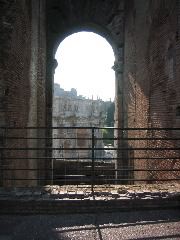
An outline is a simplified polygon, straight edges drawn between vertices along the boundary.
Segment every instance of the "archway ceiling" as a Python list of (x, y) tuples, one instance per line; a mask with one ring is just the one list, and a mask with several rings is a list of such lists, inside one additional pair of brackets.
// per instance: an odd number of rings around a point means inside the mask
[(101, 35), (107, 39), (114, 49), (114, 52), (123, 45), (123, 23), (124, 15), (123, 4), (123, 0), (47, 0), (47, 34), (48, 52), (54, 54), (59, 44), (64, 38), (73, 33), (83, 30), (92, 31), (97, 33)]

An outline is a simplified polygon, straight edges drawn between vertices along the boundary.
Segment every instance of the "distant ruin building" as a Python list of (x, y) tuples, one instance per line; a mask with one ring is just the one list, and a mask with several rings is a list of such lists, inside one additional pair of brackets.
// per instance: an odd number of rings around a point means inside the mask
[[(69, 92), (62, 89), (56, 83), (55, 87), (53, 103), (53, 126), (56, 127), (103, 127), (105, 122), (106, 116), (106, 103), (99, 99), (97, 100), (92, 100), (84, 98), (81, 96), (77, 96), (77, 93), (75, 89), (71, 89)], [(73, 150), (70, 151), (62, 149), (73, 148), (92, 148), (92, 143), (91, 136), (92, 138), (92, 133), (91, 129), (86, 128), (82, 129), (75, 129), (71, 128), (65, 129), (53, 129), (53, 136), (54, 138), (53, 143), (53, 147), (59, 149), (54, 151), (54, 157), (58, 159), (82, 159), (86, 159), (91, 158), (92, 150)], [(102, 138), (102, 130), (95, 130), (95, 138)], [(104, 146), (102, 139), (101, 140), (96, 141), (96, 148), (103, 148)], [(104, 150), (99, 150), (95, 152), (95, 157), (102, 157), (104, 153)]]
[[(61, 88), (59, 84), (55, 83), (54, 84), (54, 96), (66, 97), (70, 96), (68, 97), (72, 97), (76, 98), (77, 96), (77, 90), (73, 88), (71, 88), (71, 91), (66, 91), (62, 88)], [(79, 96), (78, 97), (78, 98), (82, 98), (85, 99), (85, 97)]]

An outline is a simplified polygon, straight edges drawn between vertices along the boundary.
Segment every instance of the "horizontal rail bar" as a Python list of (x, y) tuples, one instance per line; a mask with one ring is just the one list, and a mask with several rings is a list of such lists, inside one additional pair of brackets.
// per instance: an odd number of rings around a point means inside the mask
[(166, 137), (162, 138), (163, 137), (159, 138), (155, 138), (151, 137), (152, 138), (148, 137), (150, 138), (147, 137), (143, 138), (142, 137), (140, 138), (136, 137), (138, 138), (131, 138), (125, 137), (127, 138), (122, 137), (120, 138), (96, 138), (96, 140), (123, 140), (121, 141), (125, 140), (128, 141), (143, 140), (168, 140), (166, 141), (171, 140), (180, 140), (180, 138), (164, 138)]
[(37, 140), (35, 139), (39, 140), (43, 140), (41, 139), (48, 140), (57, 140), (55, 139), (60, 140), (58, 139), (63, 140), (70, 140), (68, 139), (73, 140), (92, 140), (92, 138), (85, 138), (69, 137), (4, 137), (4, 139), (8, 139), (19, 140), (26, 140), (24, 139), (31, 140)]
[[(152, 172), (153, 171), (159, 172), (163, 171), (161, 172), (166, 171), (171, 172), (176, 171), (180, 171), (180, 169), (127, 169), (121, 168), (123, 169), (103, 169), (103, 171), (133, 171), (133, 172), (137, 171), (141, 171)], [(100, 171), (102, 170), (100, 169), (99, 169)]]
[[(122, 179), (117, 178), (119, 179), (105, 179), (103, 180), (107, 182), (108, 181), (114, 182), (117, 181), (115, 182), (128, 181), (126, 182), (131, 181), (135, 181), (133, 182), (140, 181), (154, 181), (161, 182), (165, 181), (163, 182), (172, 181), (179, 181), (180, 179), (180, 178), (163, 179), (129, 179), (131, 178), (126, 179), (122, 178)], [(28, 181), (37, 180), (41, 181), (39, 180), (44, 180), (51, 181), (52, 179), (50, 178), (43, 179), (41, 178), (34, 178), (30, 179), (26, 178), (5, 178), (2, 180), (9, 181), (23, 181), (21, 180), (26, 181), (26, 180)], [(70, 181), (74, 181), (78, 182), (78, 180), (76, 179), (69, 179), (63, 178), (65, 179), (54, 179), (56, 181), (64, 181), (62, 182), (67, 181), (65, 182)], [(104, 179), (97, 178), (95, 178), (95, 181), (99, 180), (101, 181)], [(81, 178), (80, 180), (79, 178), (79, 182), (82, 182)], [(88, 180), (87, 181), (89, 182), (92, 180), (90, 179)], [(86, 180), (83, 179), (83, 181), (86, 181)]]
[[(21, 140), (49, 140), (47, 139), (52, 140), (92, 140), (92, 138), (88, 138), (84, 137), (85, 138), (69, 137), (10, 137), (4, 136), (4, 139)], [(175, 141), (180, 140), (180, 138), (151, 138), (153, 137), (149, 138), (126, 138), (120, 137), (122, 138), (95, 138), (95, 140), (123, 140), (121, 141), (125, 140), (130, 141), (143, 140), (141, 141), (146, 140), (159, 140), (168, 141), (172, 140)]]
[[(65, 148), (43, 147), (36, 148), (30, 147), (29, 148), (25, 147), (16, 148), (15, 146), (15, 148), (11, 147), (0, 147), (0, 151), (3, 150), (92, 150), (92, 148)], [(142, 150), (151, 151), (157, 151), (161, 150), (159, 151), (168, 150), (180, 150), (180, 147), (174, 148), (167, 148), (163, 147), (161, 148), (108, 148), (108, 150), (112, 150), (129, 151), (135, 150), (139, 151), (137, 150), (144, 151)], [(95, 152), (97, 150), (106, 150), (103, 148), (94, 148)]]
[[(27, 159), (28, 161), (28, 159), (37, 160), (45, 160), (43, 159), (52, 160), (56, 160), (58, 161), (63, 160), (61, 161), (70, 160), (78, 160), (76, 161), (83, 160), (92, 160), (92, 158), (90, 157), (76, 157), (64, 158), (66, 157), (61, 158), (45, 157), (3, 157), (4, 160), (23, 160)], [(153, 161), (160, 160), (180, 160), (180, 156), (178, 157), (168, 157), (169, 156), (162, 158), (163, 157), (159, 158), (153, 158), (141, 157), (127, 158), (130, 160), (155, 160)], [(95, 157), (95, 160), (100, 160), (104, 161), (109, 160), (120, 160), (125, 159), (121, 157), (115, 158), (101, 158)]]
[[(162, 182), (175, 181), (179, 181), (180, 179), (180, 178), (174, 179), (125, 179), (121, 178), (123, 179), (104, 179), (104, 182), (123, 182), (121, 181), (130, 182), (128, 181), (136, 182), (140, 182), (144, 181), (143, 182), (147, 181), (151, 182), (149, 181), (154, 182), (154, 181), (158, 182)], [(70, 182), (78, 182), (77, 179), (55, 179), (55, 181), (60, 182), (65, 182), (63, 181)], [(78, 181), (80, 182), (84, 181), (86, 182), (90, 182), (90, 180), (86, 179), (87, 180), (83, 179)], [(103, 183), (103, 179), (99, 179), (95, 178), (94, 181), (102, 181)]]
[(23, 129), (21, 130), (28, 129), (95, 129), (93, 130), (100, 129), (112, 129), (125, 131), (129, 131), (133, 130), (131, 131), (142, 130), (148, 130), (150, 131), (155, 130), (159, 131), (164, 130), (171, 131), (169, 130), (175, 131), (176, 129), (176, 131), (180, 130), (180, 128), (164, 128), (160, 127), (148, 128), (143, 128), (145, 127), (139, 128), (124, 128), (108, 127), (91, 127), (87, 126), (89, 127), (81, 126), (83, 127), (75, 126), (71, 126), (65, 127), (67, 126), (59, 127), (56, 126), (52, 127), (48, 127), (44, 126), (40, 127), (13, 127), (9, 126), (9, 127), (4, 126), (6, 127), (1, 126), (0, 129), (4, 130), (8, 129), (13, 130), (11, 129), (18, 130)]
[[(170, 172), (175, 171), (180, 171), (180, 169), (125, 169), (127, 168), (123, 169), (125, 168), (119, 169), (96, 169), (96, 165), (94, 170), (97, 171), (111, 171), (109, 172), (114, 171), (114, 172), (119, 171), (143, 171), (150, 172), (155, 171), (159, 172), (168, 171)], [(23, 169), (25, 168), (21, 169), (10, 169), (0, 168), (0, 170), (7, 171), (38, 171), (42, 170), (49, 171), (53, 171), (50, 169), (42, 169), (44, 168), (38, 169)], [(79, 172), (82, 172), (91, 171), (91, 169), (78, 169)]]

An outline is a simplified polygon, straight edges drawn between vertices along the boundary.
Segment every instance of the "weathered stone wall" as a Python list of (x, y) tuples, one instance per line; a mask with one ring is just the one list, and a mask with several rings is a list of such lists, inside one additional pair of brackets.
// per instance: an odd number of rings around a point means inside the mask
[[(31, 51), (31, 24), (30, 5), (25, 1), (3, 1), (4, 3), (2, 9), (2, 28), (1, 28), (3, 32), (1, 36), (1, 65), (2, 69), (1, 80), (2, 85), (4, 82), (2, 94), (4, 98), (4, 105), (6, 122), (4, 124), (12, 126), (26, 125), (28, 120), (29, 104), (28, 100), (30, 95), (29, 90), (29, 71)], [(20, 115), (20, 109), (22, 110)]]
[[(165, 127), (163, 128), (179, 127), (179, 121), (176, 115), (176, 107), (179, 103), (179, 90), (180, 84), (178, 80), (178, 65), (176, 61), (178, 53), (176, 50), (178, 44), (177, 33), (178, 29), (177, 22), (177, 1), (169, 1), (163, 0), (153, 1), (131, 0), (126, 2), (125, 40), (125, 60), (124, 83), (124, 98), (125, 114), (124, 114), (126, 125), (129, 127)], [(137, 144), (129, 144), (134, 147), (176, 147), (178, 142), (166, 141), (137, 141)], [(177, 133), (155, 132), (145, 131), (141, 133), (137, 131), (134, 133), (130, 132), (129, 136), (144, 137), (168, 137), (177, 136)], [(156, 152), (141, 151), (141, 153), (134, 152), (134, 157), (140, 157), (147, 156), (156, 158), (160, 157), (177, 156), (177, 154), (169, 151), (163, 152)], [(171, 168), (176, 167), (177, 162), (167, 161), (155, 161), (149, 160), (148, 168)], [(147, 161), (141, 160), (134, 163), (136, 168), (147, 168)], [(151, 177), (157, 178), (157, 176), (166, 178), (168, 176), (172, 177), (172, 174), (158, 174), (152, 173)], [(141, 178), (146, 177), (146, 174), (141, 173)], [(138, 172), (138, 177), (140, 176)]]
[[(29, 109), (30, 86), (29, 81), (30, 62), (31, 54), (31, 21), (30, 2), (29, 4), (25, 1), (3, 1), (2, 6), (2, 28), (1, 28), (3, 32), (1, 42), (2, 40), (1, 59), (1, 65), (2, 69), (1, 76), (1, 84), (3, 84), (1, 95), (3, 99), (4, 106), (3, 113), (3, 119), (0, 123), (4, 126), (10, 126), (14, 127), (21, 126), (26, 126), (28, 121)], [(15, 168), (27, 168), (27, 162), (18, 160), (4, 160), (3, 165), (7, 166), (12, 169)], [(8, 178), (13, 179), (17, 176), (21, 178), (25, 178), (25, 174), (22, 172), (9, 171), (4, 173), (4, 179)], [(6, 142), (6, 146), (16, 147), (18, 144), (16, 140), (11, 142)], [(7, 150), (3, 155), (7, 157), (11, 157), (14, 153), (7, 153)], [(26, 156), (28, 155), (26, 153), (22, 153), (16, 152), (17, 157), (21, 155)], [(7, 181), (11, 185), (15, 184), (15, 181)], [(19, 135), (17, 131), (15, 134), (18, 138)], [(25, 140), (25, 147), (27, 143)]]
[[(79, 99), (78, 97), (69, 97), (64, 96), (62, 97), (54, 97), (53, 106), (53, 127), (103, 127), (105, 122), (106, 112), (106, 107), (104, 102), (100, 100)], [(89, 148), (89, 150), (62, 150), (60, 149), (53, 151), (53, 157), (58, 158), (66, 159), (67, 158), (77, 159), (82, 158), (87, 158), (91, 159), (92, 153), (91, 149), (92, 147), (92, 129), (85, 129), (81, 128), (77, 129), (58, 129), (53, 129), (53, 137), (61, 139), (53, 139), (53, 147), (58, 148)], [(96, 138), (102, 138), (102, 131), (97, 128), (94, 132)], [(96, 148), (103, 148), (104, 145), (102, 140), (96, 140)], [(95, 157), (102, 157), (104, 152), (100, 150), (95, 152)]]
[[(92, 126), (96, 127), (101, 126), (104, 124), (106, 113), (106, 107), (105, 103), (101, 100), (79, 99), (81, 98), (75, 97), (70, 97), (66, 96), (68, 97), (54, 97), (53, 108), (53, 118), (55, 122), (56, 120), (57, 126), (83, 126)], [(54, 126), (56, 125), (55, 123)]]
[[(43, 83), (45, 78), (45, 49), (41, 52), (45, 38), (42, 40), (41, 32), (45, 32), (45, 28), (41, 30), (45, 23), (43, 19), (44, 11), (40, 18), (40, 13), (42, 13), (42, 1), (32, 1), (21, 0), (16, 1), (12, 0), (10, 1), (0, 1), (1, 8), (1, 40), (0, 52), (1, 54), (0, 71), (1, 69), (0, 90), (1, 105), (0, 114), (0, 126), (13, 127), (23, 127), (32, 126), (45, 125), (45, 107), (43, 108), (45, 104), (45, 84)], [(12, 171), (4, 172), (4, 178), (16, 179), (37, 178), (36, 172), (15, 171), (15, 169), (32, 168), (37, 168), (37, 161), (27, 160), (23, 160), (17, 159), (23, 157), (33, 157), (31, 152), (25, 151), (21, 151), (11, 152), (13, 151), (4, 153), (6, 157), (16, 157), (16, 160), (4, 160), (2, 164), (14, 170)], [(37, 142), (29, 140), (8, 140), (6, 143), (6, 147), (18, 147), (37, 146)], [(30, 130), (21, 132), (23, 131), (10, 131), (6, 133), (6, 137), (10, 134), (14, 137), (36, 137), (39, 132)], [(9, 185), (21, 185), (36, 184), (36, 181), (30, 182), (22, 180), (18, 181), (13, 180), (8, 182)], [(36, 152), (32, 154), (36, 157)]]

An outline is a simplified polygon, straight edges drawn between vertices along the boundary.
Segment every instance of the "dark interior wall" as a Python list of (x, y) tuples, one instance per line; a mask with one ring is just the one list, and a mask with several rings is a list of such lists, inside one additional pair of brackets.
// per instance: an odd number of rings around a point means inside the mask
[[(180, 127), (180, 123), (179, 118), (176, 114), (176, 109), (180, 101), (180, 96), (179, 92), (180, 86), (179, 75), (179, 53), (177, 47), (179, 44), (179, 30), (178, 15), (179, 1), (170, 1), (165, 0), (163, 1), (158, 1), (158, 3), (150, 4), (149, 13), (151, 16), (151, 24), (149, 42), (149, 51), (147, 51), (149, 63), (150, 80), (150, 95), (149, 122), (149, 127)], [(149, 167), (153, 168), (157, 166), (171, 169), (180, 167), (179, 160), (159, 161), (151, 163)], [(178, 141), (160, 141), (156, 143), (156, 147), (178, 147)], [(156, 173), (154, 177), (172, 178), (179, 176), (178, 172), (173, 172), (169, 173), (165, 172), (166, 173)], [(161, 152), (161, 156), (166, 157), (173, 156), (179, 157), (179, 152), (177, 151), (166, 150)], [(179, 131), (173, 131), (169, 132), (164, 132), (160, 135), (167, 137), (179, 137)], [(153, 157), (158, 157), (159, 153), (153, 153)], [(161, 134), (157, 133), (152, 134), (157, 137)]]
[[(0, 94), (3, 99), (1, 108), (5, 110), (5, 114), (0, 115), (1, 125), (5, 124), (7, 126), (30, 126), (34, 124), (38, 121), (40, 125), (44, 125), (44, 112), (42, 107), (45, 101), (45, 76), (46, 49), (45, 16), (45, 5), (42, 0), (34, 1), (18, 0), (16, 1), (12, 0), (0, 1), (1, 21), (0, 32), (1, 30), (0, 44), (1, 42), (0, 49), (1, 56), (0, 60), (1, 74), (0, 88), (1, 90)], [(40, 108), (38, 105), (39, 101)]]
[(175, 108), (177, 103), (180, 99), (177, 90), (180, 85), (176, 75), (176, 55), (177, 33), (177, 21), (176, 2), (175, 0), (170, 3), (169, 1), (160, 1), (158, 6), (150, 5), (150, 14), (153, 15), (151, 22), (150, 34), (149, 41), (149, 51), (147, 52), (148, 56), (149, 64), (149, 70), (152, 74), (150, 76), (151, 89), (150, 90), (150, 123), (152, 126), (165, 127), (173, 127), (176, 120)]
[(178, 73), (177, 54), (177, 14), (176, 1), (157, 0), (157, 1), (130, 0), (126, 2), (125, 44), (125, 68), (124, 77), (125, 91), (126, 93), (124, 97), (127, 110), (127, 125), (130, 127), (136, 126), (141, 127), (173, 127), (176, 121), (175, 110), (176, 106), (179, 102), (179, 84), (177, 73)]
[[(124, 102), (126, 111), (125, 118), (126, 125), (129, 127), (161, 127), (168, 128), (180, 126), (180, 122), (176, 114), (176, 108), (179, 103), (179, 89), (180, 85), (179, 78), (179, 48), (177, 47), (179, 42), (178, 31), (178, 11), (177, 1), (159, 0), (146, 1), (140, 0), (128, 0), (126, 4), (125, 37), (124, 91)], [(163, 167), (172, 168), (177, 166), (177, 161), (168, 161), (164, 162), (159, 160), (149, 163), (148, 167), (146, 161), (135, 161), (135, 166), (140, 168), (145, 167), (154, 168)], [(132, 147), (176, 147), (179, 142), (171, 141), (154, 141), (153, 143), (148, 141), (139, 141)], [(167, 137), (178, 136), (177, 132), (155, 132), (145, 131), (141, 133), (136, 131), (136, 136), (143, 137), (151, 136), (154, 137)], [(135, 150), (134, 155), (141, 158), (144, 154), (149, 154), (149, 157), (164, 157), (171, 156), (176, 154), (170, 151), (144, 153), (139, 154)], [(161, 174), (161, 177), (167, 178), (169, 174)]]
[(180, 40), (180, 0), (177, 0), (176, 3), (176, 16), (177, 22), (176, 33), (175, 40), (173, 52), (173, 58), (175, 58), (174, 67), (175, 65), (175, 80), (176, 88), (175, 86), (176, 92), (176, 100), (177, 98), (176, 104), (175, 104), (173, 113), (174, 117), (173, 125), (174, 127), (178, 127), (180, 124), (180, 115), (178, 110), (180, 105), (180, 80), (179, 82), (180, 76)]
[[(12, 1), (1, 1), (1, 15), (2, 19), (1, 24), (1, 60), (0, 64), (1, 68), (1, 76), (0, 83), (2, 87), (1, 90), (1, 97), (3, 100), (3, 106), (1, 118), (1, 126), (9, 126), (13, 127), (22, 126), (27, 126), (29, 114), (29, 108), (30, 88), (29, 79), (31, 55), (31, 11), (30, 2), (24, 1)], [(2, 164), (12, 169), (19, 168), (27, 168), (27, 161), (9, 160), (3, 160)], [(13, 171), (4, 172), (4, 179), (12, 179), (18, 175), (18, 178), (25, 178), (25, 174), (21, 171), (19, 172)], [(17, 147), (19, 142), (15, 140), (13, 141), (7, 141), (3, 143), (7, 147)], [(7, 186), (17, 185), (13, 180), (3, 180), (3, 184)], [(13, 131), (12, 136), (20, 137), (21, 134), (17, 131)], [(12, 157), (13, 153), (7, 152), (4, 152), (4, 157)], [(21, 156), (27, 157), (27, 155), (24, 151)], [(16, 157), (20, 157), (19, 153), (15, 152)], [(27, 146), (27, 141), (24, 141), (24, 146)], [(6, 137), (10, 133), (6, 131)], [(25, 132), (25, 137), (27, 136)]]
[[(38, 0), (27, 1), (25, 0), (10, 0), (8, 1), (0, 1), (0, 9), (1, 15), (0, 28), (1, 32), (0, 41), (0, 51), (1, 55), (0, 62), (0, 69), (1, 73), (0, 78), (0, 96), (1, 100), (0, 113), (0, 126), (12, 127), (45, 126), (45, 83), (46, 49), (45, 26), (45, 6), (44, 1)], [(4, 160), (2, 164), (8, 166), (12, 169), (37, 168), (38, 164), (43, 164), (30, 160), (24, 160), (24, 161), (16, 159), (17, 160)], [(32, 147), (43, 146), (44, 143), (33, 140), (9, 140), (1, 144), (7, 147)], [(6, 171), (4, 178), (17, 178), (21, 179), (28, 178), (38, 178), (35, 172), (17, 171)], [(10, 131), (6, 132), (6, 136), (10, 135), (14, 137), (34, 137), (38, 136), (39, 132), (34, 130), (22, 131)], [(6, 152), (4, 153), (6, 157), (33, 157), (37, 156), (37, 152), (21, 151), (11, 152), (12, 153)], [(5, 185), (32, 185), (36, 184), (36, 181), (29, 182), (25, 181), (13, 181), (5, 181)]]
[[(131, 128), (135, 127), (136, 128), (148, 127), (149, 122), (149, 111), (150, 97), (149, 99), (150, 88), (148, 62), (148, 58), (147, 53), (149, 46), (148, 47), (149, 42), (150, 26), (148, 15), (150, 1), (134, 0), (126, 1), (125, 10), (125, 37), (124, 60), (124, 75), (123, 79), (124, 83), (124, 93), (123, 97), (124, 101), (124, 114), (123, 114), (125, 126)], [(137, 151), (133, 150), (134, 148), (147, 147), (148, 143), (147, 141), (137, 141), (130, 141), (128, 144), (130, 149), (132, 149), (131, 154), (136, 158), (142, 158), (147, 155), (147, 151)], [(128, 131), (128, 136), (138, 138), (147, 137), (147, 131)], [(134, 160), (134, 167), (136, 168), (147, 169), (147, 161), (139, 160)], [(147, 176), (146, 172), (135, 172), (133, 177), (138, 178), (145, 179)]]
[(29, 4), (27, 1), (4, 1), (1, 3), (2, 17), (2, 28), (1, 28), (3, 32), (1, 36), (1, 67), (2, 65), (1, 83), (3, 83), (3, 92), (1, 93), (4, 101), (5, 119), (4, 124), (7, 126), (26, 126), (28, 120), (29, 102), (30, 91), (29, 90), (29, 70), (31, 55), (31, 14)]

